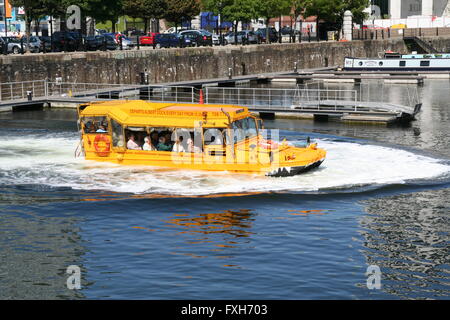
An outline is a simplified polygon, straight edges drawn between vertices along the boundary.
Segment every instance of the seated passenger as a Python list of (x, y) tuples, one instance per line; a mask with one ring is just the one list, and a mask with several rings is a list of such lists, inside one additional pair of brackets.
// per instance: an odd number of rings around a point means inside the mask
[(201, 148), (200, 148), (196, 146), (194, 146), (193, 140), (189, 138), (187, 141), (187, 146), (188, 144), (187, 150), (188, 148), (187, 152), (194, 153), (202, 153)]
[(134, 150), (142, 150), (140, 146), (135, 142), (135, 137), (132, 133), (132, 136), (131, 134), (127, 143), (127, 149)]
[(172, 151), (172, 147), (173, 146), (167, 145), (165, 136), (161, 136), (159, 139), (159, 144), (157, 146), (157, 150), (160, 151)]
[(171, 139), (172, 135), (170, 132), (166, 132), (168, 133), (165, 133), (166, 143), (168, 145), (172, 147), (173, 147), (174, 144)]
[(175, 143), (172, 150), (173, 152), (182, 153), (180, 152), (185, 152), (185, 149), (182, 143), (183, 141), (183, 136), (180, 136), (176, 142)]
[(145, 137), (144, 140), (143, 150), (146, 151), (155, 151), (157, 150), (154, 146), (150, 138), (149, 137)]
[(102, 125), (101, 124), (96, 132), (97, 133), (107, 133), (107, 132), (104, 126)]
[(153, 131), (150, 136), (151, 138), (151, 142), (153, 146), (157, 146), (159, 141), (158, 137), (158, 133), (157, 131)]

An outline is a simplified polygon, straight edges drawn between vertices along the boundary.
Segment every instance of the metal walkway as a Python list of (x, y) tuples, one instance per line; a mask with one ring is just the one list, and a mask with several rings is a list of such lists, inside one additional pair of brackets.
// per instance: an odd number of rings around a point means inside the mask
[[(207, 87), (203, 89), (204, 103), (215, 104), (229, 104), (247, 106), (251, 111), (263, 113), (293, 113), (310, 114), (316, 116), (335, 116), (343, 118), (350, 115), (365, 116), (368, 120), (371, 116), (384, 117), (389, 121), (397, 119), (412, 119), (421, 109), (417, 88), (406, 86), (396, 87), (395, 97), (397, 101), (390, 95), (384, 93), (386, 89), (377, 84), (377, 90), (371, 90), (370, 85), (360, 84), (358, 90), (351, 90), (320, 88), (315, 89), (307, 86), (299, 86), (295, 89), (255, 88), (239, 87)], [(138, 99), (159, 102), (173, 102), (196, 103), (200, 102), (200, 90), (192, 86), (122, 85), (86, 83), (72, 83), (41, 81), (0, 84), (0, 111), (12, 110), (16, 108), (39, 104), (79, 104), (93, 101), (123, 99)], [(31, 92), (33, 97), (31, 101), (26, 95)]]

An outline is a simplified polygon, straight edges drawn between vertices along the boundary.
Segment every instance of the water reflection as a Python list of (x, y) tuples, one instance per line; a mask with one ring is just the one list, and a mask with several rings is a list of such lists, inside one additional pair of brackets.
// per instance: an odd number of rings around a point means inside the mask
[(366, 209), (368, 213), (361, 221), (361, 233), (365, 239), (363, 253), (366, 257), (368, 265), (378, 265), (382, 272), (382, 289), (389, 293), (405, 298), (434, 299), (450, 297), (450, 277), (449, 216), (450, 208), (448, 201), (450, 194), (450, 189), (444, 189), (405, 195), (401, 195), (367, 201)]
[[(233, 259), (242, 247), (250, 243), (250, 238), (253, 233), (252, 229), (255, 213), (247, 209), (241, 209), (239, 210), (227, 210), (215, 213), (185, 214), (175, 214), (164, 220), (171, 228), (175, 228), (177, 235), (184, 237), (183, 241), (188, 245), (178, 249), (174, 254), (181, 254), (197, 258), (203, 258), (212, 256), (219, 259)], [(240, 267), (238, 264), (232, 263), (222, 264), (226, 267)], [(208, 246), (204, 251), (204, 244)], [(201, 247), (194, 247), (199, 245)]]
[[(0, 299), (79, 299), (84, 298), (82, 292), (67, 289), (66, 284), (67, 279), (66, 268), (70, 265), (79, 265), (82, 270), (82, 275), (86, 275), (86, 271), (83, 267), (82, 258), (85, 250), (82, 244), (79, 227), (80, 219), (73, 217), (60, 217), (40, 216), (32, 210), (16, 210), (0, 206)], [(82, 278), (82, 286), (86, 287), (86, 282)]]

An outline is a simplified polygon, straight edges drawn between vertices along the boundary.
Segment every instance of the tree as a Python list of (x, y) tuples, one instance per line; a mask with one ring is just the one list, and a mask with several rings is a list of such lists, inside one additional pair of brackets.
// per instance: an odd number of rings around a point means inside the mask
[[(311, 0), (291, 0), (291, 15), (294, 21), (295, 25), (294, 30), (296, 29), (296, 22), (301, 14), (304, 12), (306, 7), (310, 1)], [(295, 43), (295, 34), (294, 32), (293, 42)], [(300, 27), (300, 38), (301, 36), (301, 32), (302, 32), (301, 28), (301, 24)]]
[(194, 17), (200, 13), (200, 6), (201, 8), (200, 0), (166, 0), (167, 5), (167, 9), (163, 17), (170, 22), (174, 23), (176, 28), (181, 24), (183, 20), (190, 20)]
[[(290, 0), (260, 0), (259, 2), (257, 11), (259, 15), (265, 19), (266, 25), (266, 38), (268, 43), (270, 38), (269, 35), (269, 20), (272, 18), (290, 14), (292, 4)], [(280, 28), (281, 30), (281, 25)]]
[(104, 22), (111, 21), (112, 27), (112, 32), (116, 32), (115, 28), (116, 22), (123, 13), (124, 0), (89, 0), (89, 7), (87, 10), (87, 14), (96, 20), (100, 22)]
[(355, 21), (361, 22), (365, 19), (367, 15), (364, 11), (370, 4), (370, 0), (309, 0), (309, 3), (307, 3), (305, 14), (307, 16), (317, 16), (317, 28), (319, 20), (323, 20), (329, 24), (333, 24), (338, 31), (342, 28), (344, 12), (347, 10), (350, 10), (355, 18)]
[(29, 49), (29, 43), (31, 32), (31, 24), (33, 20), (38, 20), (45, 15), (46, 10), (44, 4), (43, 0), (10, 0), (10, 4), (15, 7), (23, 7), (25, 12), (25, 16), (24, 16), (26, 27), (26, 42), (27, 40), (26, 50), (28, 53)]
[(233, 27), (235, 38), (235, 44), (237, 44), (237, 26), (239, 22), (244, 23), (248, 23), (253, 19), (258, 17), (258, 13), (256, 9), (257, 7), (257, 0), (234, 0), (223, 9), (223, 14), (226, 19), (233, 22)]
[(164, 0), (123, 0), (124, 12), (128, 15), (134, 18), (142, 18), (145, 24), (144, 31), (147, 32), (148, 28), (148, 21), (153, 18), (158, 19), (163, 17), (166, 11), (167, 7), (167, 2)]

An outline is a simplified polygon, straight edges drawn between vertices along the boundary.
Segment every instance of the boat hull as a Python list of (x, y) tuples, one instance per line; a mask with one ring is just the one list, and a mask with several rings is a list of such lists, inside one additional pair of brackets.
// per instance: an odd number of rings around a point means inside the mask
[(303, 166), (289, 167), (285, 167), (279, 168), (265, 175), (272, 177), (288, 177), (302, 174), (317, 168), (322, 164), (324, 160), (319, 160), (309, 165)]

